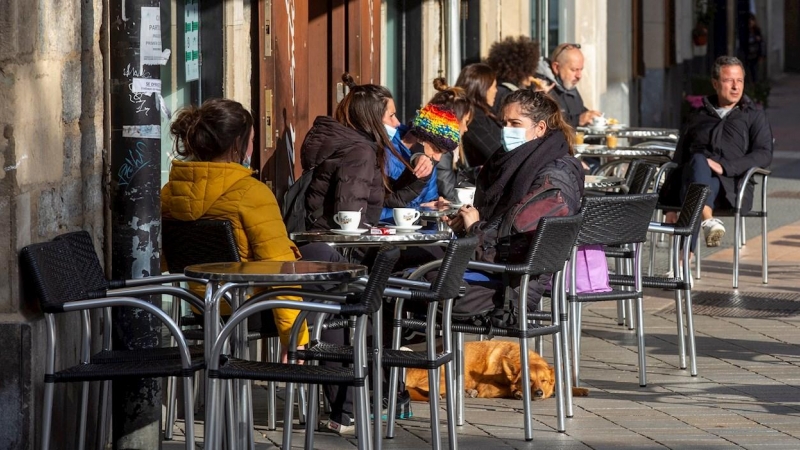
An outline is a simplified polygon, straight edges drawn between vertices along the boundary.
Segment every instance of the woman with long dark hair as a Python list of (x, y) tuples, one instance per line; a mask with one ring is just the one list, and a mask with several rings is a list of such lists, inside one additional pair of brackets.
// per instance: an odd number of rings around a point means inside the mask
[(492, 111), (491, 106), (494, 102), (497, 91), (497, 84), (495, 72), (488, 64), (476, 63), (463, 68), (455, 84), (465, 90), (466, 96), (473, 105), (473, 115), (468, 130), (462, 137), (462, 147), (467, 166), (474, 168), (480, 168), (501, 146), (501, 125)]
[[(574, 130), (563, 120), (558, 103), (545, 93), (527, 89), (511, 92), (504, 101), (502, 111), (504, 126), (502, 133), (502, 150), (494, 153), (483, 167), (477, 178), (475, 204), (463, 206), (449, 224), (457, 234), (473, 234), (481, 239), (475, 259), (494, 263), (497, 256), (497, 245), (500, 240), (511, 235), (535, 230), (541, 217), (574, 215), (579, 210), (583, 193), (583, 173), (580, 163), (573, 155)], [(490, 286), (473, 284), (460, 302), (466, 306), (482, 302), (495, 305), (495, 317), (503, 326), (504, 302), (503, 290)], [(539, 302), (548, 277), (541, 277), (529, 283), (529, 311)]]
[(356, 85), (352, 77), (346, 73), (341, 78), (349, 86), (349, 92), (337, 107), (334, 117), (320, 116), (316, 118), (302, 145), (302, 164), (304, 171), (314, 170), (314, 177), (306, 191), (305, 198), (307, 215), (306, 222), (307, 230), (337, 228), (332, 218), (338, 211), (362, 211), (360, 227), (378, 224), (389, 182), (383, 170), (385, 164), (386, 150), (392, 145), (383, 120), (395, 114), (395, 107), (391, 93), (384, 87), (371, 84)]

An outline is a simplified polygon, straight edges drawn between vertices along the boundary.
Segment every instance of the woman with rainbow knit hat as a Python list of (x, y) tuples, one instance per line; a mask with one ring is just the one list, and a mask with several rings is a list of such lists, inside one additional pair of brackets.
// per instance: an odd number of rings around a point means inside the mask
[(435, 201), (440, 198), (437, 187), (436, 166), (442, 155), (452, 151), (458, 147), (460, 135), (458, 118), (454, 110), (448, 105), (429, 104), (417, 111), (409, 126), (401, 125), (395, 129), (389, 124), (385, 124), (392, 139), (393, 148), (387, 149), (385, 170), (390, 182), (390, 189), (385, 198), (381, 220), (389, 222), (392, 218), (392, 208), (407, 207), (417, 207), (424, 203)]

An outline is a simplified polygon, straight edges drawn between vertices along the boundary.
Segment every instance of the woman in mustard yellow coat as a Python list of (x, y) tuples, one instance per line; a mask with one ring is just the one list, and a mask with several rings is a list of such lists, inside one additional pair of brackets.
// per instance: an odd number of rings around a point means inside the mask
[[(231, 222), (242, 261), (259, 261), (268, 260), (293, 261), (302, 257), (298, 248), (288, 237), (274, 194), (266, 185), (253, 177), (249, 164), (253, 149), (253, 117), (240, 103), (225, 99), (210, 99), (198, 107), (188, 107), (178, 112), (170, 130), (176, 142), (176, 152), (183, 160), (173, 160), (168, 183), (163, 187), (161, 196), (162, 216), (166, 219), (189, 221), (204, 219), (227, 220)], [(274, 321), (285, 350), (292, 325), (298, 314), (296, 310), (275, 309)], [(266, 313), (260, 321), (257, 315), (249, 319), (249, 329), (271, 328), (272, 319), (266, 319), (273, 314)], [(308, 333), (304, 323), (298, 344), (308, 343)], [(230, 308), (224, 304), (220, 313), (224, 315), (230, 314)], [(321, 259), (311, 257), (303, 248), (308, 259)], [(295, 296), (288, 299), (299, 300)]]

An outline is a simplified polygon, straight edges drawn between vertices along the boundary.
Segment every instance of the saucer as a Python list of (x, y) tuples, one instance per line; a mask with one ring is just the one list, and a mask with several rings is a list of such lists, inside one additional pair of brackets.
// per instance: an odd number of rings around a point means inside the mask
[(353, 236), (360, 235), (368, 231), (368, 229), (362, 229), (358, 228), (358, 229), (351, 230), (335, 229), (331, 229), (330, 231), (337, 234), (349, 236)]
[(611, 124), (607, 126), (608, 129), (612, 131), (619, 131), (627, 127), (627, 125), (625, 124), (620, 123), (618, 124)]
[(608, 126), (590, 126), (589, 128), (590, 132), (598, 134), (606, 133), (605, 132), (608, 128)]
[(400, 225), (387, 225), (388, 228), (396, 229), (399, 232), (412, 232), (418, 230), (422, 228), (422, 225), (398, 226)]

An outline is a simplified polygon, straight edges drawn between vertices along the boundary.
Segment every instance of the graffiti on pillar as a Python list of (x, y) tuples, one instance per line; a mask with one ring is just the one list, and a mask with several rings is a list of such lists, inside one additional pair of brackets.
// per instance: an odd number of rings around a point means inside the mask
[(149, 164), (150, 160), (145, 159), (145, 154), (147, 150), (146, 144), (141, 141), (137, 141), (135, 149), (128, 149), (128, 155), (125, 159), (118, 172), (119, 186), (127, 186), (138, 172)]

